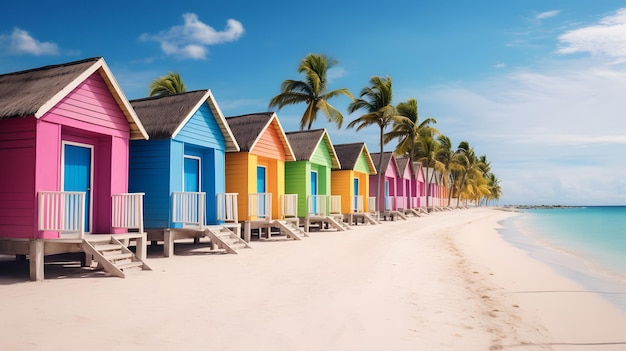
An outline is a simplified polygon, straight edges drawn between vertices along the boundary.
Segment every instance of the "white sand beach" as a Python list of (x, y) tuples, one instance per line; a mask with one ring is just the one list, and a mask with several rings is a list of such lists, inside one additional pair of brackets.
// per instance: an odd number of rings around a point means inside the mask
[(501, 239), (496, 229), (499, 221), (517, 214), (486, 208), (433, 213), (427, 216), (373, 226), (360, 226), (348, 232), (315, 232), (301, 241), (252, 241), (253, 249), (240, 250), (238, 255), (207, 254), (208, 247), (193, 249), (192, 245), (178, 244), (175, 257), (162, 258), (159, 250), (152, 250), (148, 260), (153, 272), (137, 272), (124, 279), (73, 269), (57, 269), (47, 266), (47, 279), (42, 282), (29, 282), (27, 272), (22, 280), (0, 275), (0, 350), (76, 350), (88, 348), (99, 350), (602, 350), (626, 350), (626, 314), (607, 302)]

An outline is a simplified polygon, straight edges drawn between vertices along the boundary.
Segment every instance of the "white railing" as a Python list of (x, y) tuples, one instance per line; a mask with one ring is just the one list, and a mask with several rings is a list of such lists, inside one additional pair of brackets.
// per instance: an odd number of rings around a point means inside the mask
[(403, 196), (399, 196), (397, 197), (396, 198), (396, 210), (399, 209), (407, 209), (407, 197)]
[(373, 213), (377, 212), (377, 198), (375, 197), (368, 197), (368, 212)]
[(272, 197), (272, 193), (253, 193), (248, 195), (248, 215), (249, 219), (264, 219), (271, 222)]
[(386, 196), (385, 199), (385, 210), (394, 210), (395, 198), (394, 196)]
[(341, 196), (339, 195), (331, 195), (330, 198), (330, 214), (341, 214), (342, 209), (341, 208)]
[(112, 195), (112, 228), (116, 228), (137, 229), (140, 233), (144, 233), (143, 210), (143, 203), (144, 193), (124, 193), (122, 194), (116, 194)]
[(172, 223), (180, 223), (186, 226), (198, 227), (202, 230), (206, 223), (206, 213), (205, 209), (206, 203), (205, 199), (207, 195), (203, 192), (172, 192)]
[(426, 196), (420, 196), (419, 199), (419, 207), (425, 207), (426, 205)]
[(80, 239), (84, 238), (85, 228), (85, 192), (67, 192), (46, 191), (38, 193), (38, 231), (55, 231), (61, 234), (77, 234)]
[(280, 205), (281, 211), (280, 215), (282, 219), (289, 218), (298, 218), (298, 194), (284, 194), (280, 196)]
[(363, 212), (363, 195), (354, 195), (353, 197), (353, 201), (352, 206), (353, 212)]
[(328, 216), (328, 209), (329, 195), (307, 195), (307, 214), (317, 216)]
[(223, 221), (226, 223), (238, 223), (238, 193), (217, 193), (217, 221)]

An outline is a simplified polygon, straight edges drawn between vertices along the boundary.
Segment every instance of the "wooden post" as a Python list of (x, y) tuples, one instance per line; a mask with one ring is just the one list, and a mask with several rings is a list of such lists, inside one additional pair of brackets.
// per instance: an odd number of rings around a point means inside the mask
[(164, 255), (165, 257), (169, 257), (173, 256), (174, 243), (172, 230), (168, 228), (169, 229), (165, 229), (164, 234)]
[(44, 242), (41, 240), (34, 240), (30, 242), (29, 251), (29, 256), (30, 260), (29, 264), (30, 270), (30, 279), (33, 281), (40, 281), (44, 280)]

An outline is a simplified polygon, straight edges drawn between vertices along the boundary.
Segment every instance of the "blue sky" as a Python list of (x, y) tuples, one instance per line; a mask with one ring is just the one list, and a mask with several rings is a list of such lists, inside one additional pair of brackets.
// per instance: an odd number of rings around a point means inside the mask
[[(290, 1), (257, 2), (237, 1), (112, 1), (89, 4), (73, 0), (60, 2), (40, 1), (16, 2), (0, 11), (0, 74), (96, 56), (104, 57), (129, 100), (147, 96), (149, 82), (171, 71), (179, 73), (189, 90), (211, 88), (225, 116), (267, 111), (267, 102), (277, 93), (284, 79), (300, 79), (296, 68), (306, 53), (324, 53), (340, 62), (331, 72), (330, 89), (345, 87), (357, 95), (374, 74), (393, 78), (394, 104), (416, 97), (421, 118), (437, 118), (437, 127), (457, 145), (462, 140), (468, 141), (479, 155), (486, 155), (501, 183), (504, 194), (499, 204), (562, 204), (581, 205), (626, 204), (626, 80), (626, 5), (623, 1), (539, 0), (347, 1), (343, 2), (319, 1), (310, 4)], [(356, 131), (327, 124), (322, 114), (313, 128), (327, 128), (334, 143), (365, 141), (372, 152), (379, 151), (377, 128)], [(297, 105), (277, 112), (285, 131), (297, 130), (303, 107)], [(344, 113), (344, 126), (361, 114), (347, 114), (348, 98), (339, 98), (330, 102)]]

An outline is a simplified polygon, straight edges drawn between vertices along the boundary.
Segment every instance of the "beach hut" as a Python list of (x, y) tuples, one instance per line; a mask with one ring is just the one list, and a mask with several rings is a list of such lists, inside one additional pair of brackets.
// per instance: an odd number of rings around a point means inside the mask
[(425, 178), (423, 166), (420, 162), (413, 162), (413, 168), (415, 173), (416, 185), (416, 206), (413, 208), (419, 208), (419, 213), (425, 213), (425, 206), (426, 202), (425, 197)]
[[(145, 257), (145, 235), (143, 231), (142, 194), (128, 194), (128, 146), (131, 139), (147, 139), (147, 134), (103, 58), (98, 57), (0, 75), (0, 163), (5, 171), (0, 173), (0, 253), (21, 255), (30, 257), (30, 275), (33, 280), (43, 279), (44, 255), (84, 251), (87, 264), (93, 258), (110, 273), (123, 277), (124, 271), (132, 267), (150, 268), (142, 261)], [(136, 243), (136, 255), (128, 250), (127, 243)]]
[[(130, 146), (130, 190), (145, 193), (145, 225), (149, 241), (163, 241), (164, 257), (172, 256), (175, 240), (193, 238), (196, 242), (203, 237), (209, 237), (214, 247), (236, 254), (235, 249), (246, 244), (240, 242), (238, 224), (224, 223), (236, 219), (232, 211), (226, 211), (225, 204), (236, 204), (236, 194), (225, 195), (225, 153), (240, 151), (237, 143), (211, 91), (206, 89), (176, 94), (129, 101), (149, 135), (149, 140), (132, 140)], [(222, 214), (231, 213), (231, 218), (218, 217), (218, 212)], [(230, 230), (223, 225), (230, 226)]]
[(369, 189), (369, 183), (370, 175), (376, 174), (376, 169), (365, 143), (361, 142), (356, 143), (340, 144), (334, 145), (340, 164), (340, 168), (331, 171), (331, 194), (341, 196), (341, 211), (345, 219), (350, 223), (355, 223), (360, 222), (374, 224), (379, 223), (377, 219), (368, 214), (369, 211), (375, 211), (375, 203), (370, 204)]
[(325, 129), (312, 130), (287, 132), (286, 136), (294, 152), (295, 161), (285, 163), (285, 192), (289, 194), (297, 194), (298, 205), (297, 210), (297, 215), (304, 223), (304, 229), (308, 232), (311, 225), (315, 224), (321, 227), (332, 227), (341, 231), (350, 228), (343, 223), (341, 211), (341, 196), (331, 197), (331, 170), (340, 168), (340, 164), (329, 136)]
[(396, 157), (396, 161), (400, 175), (401, 175), (398, 185), (398, 195), (400, 198), (401, 205), (397, 206), (403, 209), (404, 214), (411, 214), (415, 216), (420, 216), (418, 201), (419, 198), (417, 182), (417, 175), (413, 163), (406, 157)]
[(370, 189), (370, 194), (375, 194), (377, 201), (377, 207), (382, 218), (391, 220), (402, 219), (407, 219), (403, 212), (398, 210), (404, 206), (402, 202), (403, 198), (399, 191), (402, 191), (402, 179), (395, 157), (392, 152), (384, 152), (382, 153), (372, 153), (371, 156), (373, 163), (378, 166), (381, 177), (380, 193), (377, 194), (378, 188), (378, 175), (370, 175), (369, 179)]
[(244, 240), (249, 242), (252, 231), (258, 230), (260, 239), (262, 230), (266, 231), (268, 238), (271, 236), (272, 228), (277, 228), (288, 237), (298, 240), (305, 233), (298, 228), (297, 207), (297, 194), (285, 194), (285, 162), (295, 161), (294, 153), (276, 114), (272, 112), (265, 112), (227, 117), (226, 120), (240, 148), (239, 152), (226, 152), (226, 193), (239, 193), (238, 204), (238, 220), (243, 223)]

